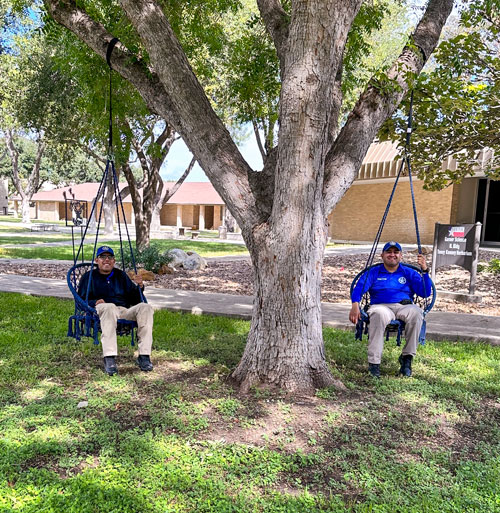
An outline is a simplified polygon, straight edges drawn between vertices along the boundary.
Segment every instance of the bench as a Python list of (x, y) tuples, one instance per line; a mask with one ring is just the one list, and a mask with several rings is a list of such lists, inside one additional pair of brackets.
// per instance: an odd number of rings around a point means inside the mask
[(57, 231), (58, 226), (53, 224), (41, 223), (35, 223), (30, 226), (30, 231)]

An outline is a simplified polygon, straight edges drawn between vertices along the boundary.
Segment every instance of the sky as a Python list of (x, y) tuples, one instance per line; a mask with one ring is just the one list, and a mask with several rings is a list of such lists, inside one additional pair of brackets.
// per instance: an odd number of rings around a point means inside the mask
[[(191, 161), (192, 155), (184, 143), (181, 139), (174, 143), (170, 150), (167, 158), (161, 170), (161, 175), (164, 180), (169, 181), (177, 180), (185, 170)], [(256, 143), (253, 132), (245, 141), (238, 145), (243, 156), (252, 168), (258, 170), (262, 169), (263, 164), (261, 155)], [(205, 182), (209, 181), (205, 174), (197, 163), (185, 181), (190, 182)]]

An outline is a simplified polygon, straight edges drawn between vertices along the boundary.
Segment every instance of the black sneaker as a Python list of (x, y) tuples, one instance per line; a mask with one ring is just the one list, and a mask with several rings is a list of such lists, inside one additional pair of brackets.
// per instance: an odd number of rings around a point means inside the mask
[(118, 371), (115, 360), (115, 356), (108, 356), (103, 358), (104, 362), (104, 371), (110, 376), (112, 376), (118, 372)]
[(380, 364), (375, 364), (369, 363), (369, 365), (368, 369), (371, 376), (378, 379), (379, 377), (380, 379)]
[(411, 377), (412, 373), (412, 362), (413, 356), (411, 355), (400, 355), (399, 358), (399, 362), (401, 366), (399, 372), (399, 374), (403, 376), (404, 377)]
[(152, 371), (153, 369), (153, 365), (150, 359), (150, 355), (139, 355), (135, 363), (137, 364), (142, 371)]

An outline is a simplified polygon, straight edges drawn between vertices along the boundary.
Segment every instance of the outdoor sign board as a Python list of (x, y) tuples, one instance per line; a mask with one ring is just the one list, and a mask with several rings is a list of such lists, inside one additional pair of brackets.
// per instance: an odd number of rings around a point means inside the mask
[[(65, 198), (65, 208), (66, 212), (70, 213), (71, 219), (66, 218), (66, 226), (73, 226), (78, 227), (87, 225), (87, 205), (86, 201), (82, 201), (75, 199), (71, 199)], [(67, 221), (71, 221), (71, 224)]]
[(477, 269), (479, 244), (480, 239), (481, 223), (448, 225), (436, 223), (435, 229), (433, 259), (432, 260), (432, 278), (434, 279), (436, 269), (443, 266), (456, 265), (463, 267), (471, 272), (471, 283), (469, 289), (470, 293), (473, 294)]

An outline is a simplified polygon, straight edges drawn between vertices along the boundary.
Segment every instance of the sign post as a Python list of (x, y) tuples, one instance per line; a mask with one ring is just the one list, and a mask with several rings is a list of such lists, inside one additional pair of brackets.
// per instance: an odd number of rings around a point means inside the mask
[(474, 295), (475, 291), (479, 248), (481, 229), (481, 222), (473, 224), (451, 225), (447, 225), (436, 223), (435, 227), (434, 246), (431, 271), (431, 276), (434, 281), (437, 268), (449, 265), (458, 265), (470, 271), (471, 275), (469, 290), (469, 294)]

